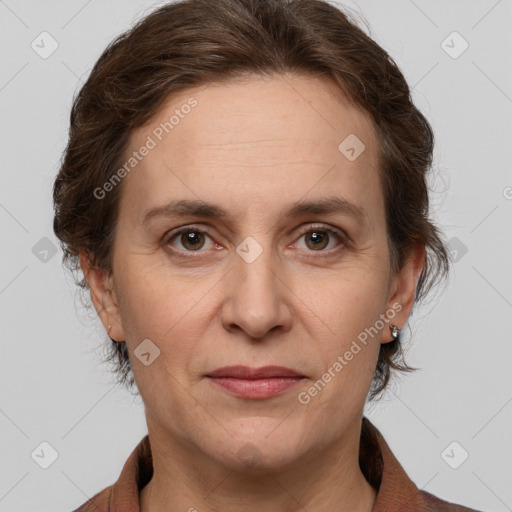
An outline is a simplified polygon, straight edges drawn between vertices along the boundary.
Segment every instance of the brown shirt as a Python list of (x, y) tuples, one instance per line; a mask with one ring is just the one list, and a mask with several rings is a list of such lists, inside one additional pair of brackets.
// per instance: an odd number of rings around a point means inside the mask
[[(477, 512), (476, 510), (444, 501), (425, 491), (419, 490), (406, 473), (390, 449), (379, 430), (365, 417), (363, 416), (361, 436), (359, 461), (361, 469), (369, 483), (378, 491), (373, 512)], [(125, 464), (117, 482), (101, 491), (73, 512), (140, 512), (139, 503), (139, 492), (149, 481), (153, 475), (152, 457), (148, 434), (146, 435), (132, 452)]]

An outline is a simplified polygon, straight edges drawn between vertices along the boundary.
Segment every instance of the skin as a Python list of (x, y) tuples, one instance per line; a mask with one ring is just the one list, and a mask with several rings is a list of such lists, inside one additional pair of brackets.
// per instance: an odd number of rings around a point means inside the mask
[[(380, 345), (392, 340), (388, 322), (308, 404), (300, 404), (297, 394), (308, 389), (345, 353), (361, 331), (371, 326), (395, 304), (402, 307), (390, 323), (403, 327), (411, 312), (417, 279), (424, 263), (424, 247), (414, 247), (398, 275), (391, 274), (386, 234), (384, 199), (378, 174), (379, 156), (375, 127), (367, 114), (351, 105), (328, 80), (285, 74), (268, 78), (256, 77), (188, 89), (168, 99), (155, 118), (132, 133), (129, 153), (144, 144), (148, 135), (193, 96), (199, 104), (124, 178), (113, 256), (113, 274), (92, 267), (84, 252), (80, 261), (90, 286), (93, 303), (106, 329), (111, 325), (110, 337), (127, 343), (138, 388), (143, 400), (154, 461), (154, 477), (141, 493), (142, 512), (198, 510), (203, 511), (371, 511), (377, 494), (364, 477), (358, 465), (359, 436), (364, 405), (374, 373)], [(260, 400), (241, 399), (218, 389), (204, 375), (223, 366), (239, 364), (250, 366), (280, 365), (295, 369), (306, 377), (299, 385), (276, 397)], [(220, 205), (230, 213), (230, 219), (191, 217), (154, 217), (146, 226), (141, 221), (148, 209), (176, 199), (199, 199)], [(340, 197), (366, 211), (362, 221), (346, 214), (309, 214), (288, 218), (282, 213), (297, 200), (314, 200), (333, 196)], [(337, 149), (348, 134), (356, 134), (367, 149), (352, 162)], [(144, 339), (151, 339), (161, 354), (147, 367), (132, 353)], [(250, 235), (263, 248), (260, 256), (249, 264), (235, 250)], [(206, 228), (211, 231), (188, 245), (186, 236), (168, 237), (173, 229), (191, 225), (190, 233)], [(349, 236), (346, 242), (321, 229), (336, 229)], [(255, 455), (252, 466), (239, 455), (248, 450)], [(324, 242), (315, 244), (311, 231), (321, 232)], [(302, 235), (299, 229), (315, 226)]]

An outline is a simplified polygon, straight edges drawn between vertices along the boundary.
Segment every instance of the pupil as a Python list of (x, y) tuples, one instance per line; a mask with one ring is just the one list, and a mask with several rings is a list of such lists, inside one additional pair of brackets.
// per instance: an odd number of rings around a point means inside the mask
[[(193, 246), (199, 243), (201, 238), (199, 233), (195, 232), (188, 232), (185, 236), (185, 240), (184, 245), (187, 246)], [(197, 249), (197, 247), (192, 247), (193, 249)]]
[(313, 244), (317, 247), (323, 243), (324, 243), (325, 246), (324, 234), (323, 236), (322, 232), (318, 232), (314, 231), (316, 232), (311, 232), (311, 239), (313, 240)]

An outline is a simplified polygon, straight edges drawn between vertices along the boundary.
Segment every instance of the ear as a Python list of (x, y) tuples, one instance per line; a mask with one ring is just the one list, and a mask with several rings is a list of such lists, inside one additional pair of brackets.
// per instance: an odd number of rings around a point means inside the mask
[(97, 268), (92, 265), (90, 255), (84, 251), (80, 251), (79, 259), (81, 268), (85, 278), (90, 288), (91, 298), (94, 306), (98, 314), (109, 337), (117, 341), (124, 341), (124, 337), (117, 299), (113, 284), (112, 276), (106, 270)]
[[(389, 298), (386, 311), (396, 311), (395, 317), (388, 322), (400, 328), (404, 327), (412, 311), (413, 306), (416, 293), (416, 286), (421, 272), (425, 264), (426, 259), (425, 245), (418, 243), (411, 247), (406, 257), (402, 267), (395, 276), (391, 278), (390, 289), (390, 298)], [(381, 343), (386, 343), (393, 340), (390, 328), (383, 330)]]

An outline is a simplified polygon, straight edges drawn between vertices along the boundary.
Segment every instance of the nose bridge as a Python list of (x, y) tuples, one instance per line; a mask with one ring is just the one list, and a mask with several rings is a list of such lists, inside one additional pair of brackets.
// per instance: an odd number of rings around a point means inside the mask
[(227, 328), (231, 328), (235, 325), (244, 330), (252, 337), (259, 338), (271, 329), (277, 326), (285, 327), (289, 320), (289, 312), (286, 305), (283, 287), (278, 276), (279, 269), (276, 265), (276, 259), (272, 252), (272, 242), (267, 238), (261, 237), (258, 241), (252, 237), (247, 237), (236, 248), (237, 255), (231, 275), (232, 283), (230, 287), (230, 294), (224, 306), (223, 320)]

